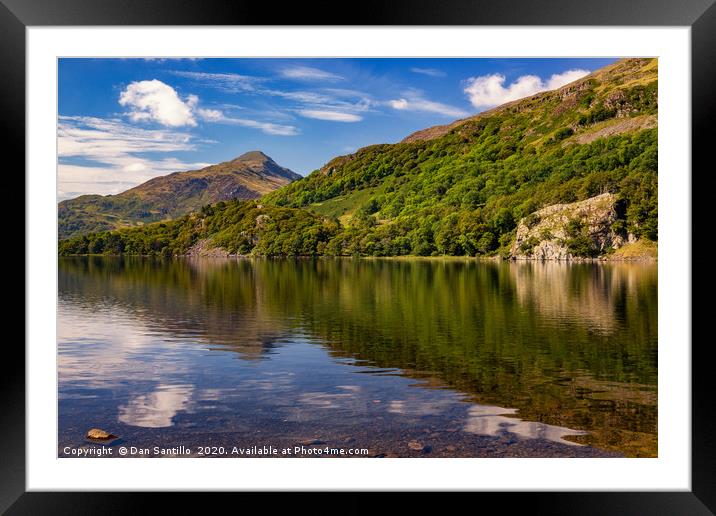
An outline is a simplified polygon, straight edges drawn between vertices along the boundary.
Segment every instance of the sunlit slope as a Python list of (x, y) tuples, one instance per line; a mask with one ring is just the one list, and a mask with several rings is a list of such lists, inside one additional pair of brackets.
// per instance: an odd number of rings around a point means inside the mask
[[(619, 206), (608, 230), (625, 241), (658, 240), (657, 205), (657, 59), (624, 59), (554, 91), (545, 92), (504, 105), (474, 117), (414, 133), (399, 143), (368, 146), (350, 155), (335, 158), (320, 169), (261, 198), (259, 204), (226, 203), (192, 215), (178, 226), (147, 227), (135, 236), (145, 243), (131, 249), (163, 249), (167, 253), (180, 255), (202, 238), (230, 253), (247, 254), (410, 255), (509, 255), (520, 221), (546, 206), (573, 203), (609, 192)], [(83, 251), (90, 243), (65, 244), (66, 253)], [(586, 244), (587, 255), (592, 257), (596, 252)], [(106, 252), (100, 244), (93, 252)], [(160, 244), (152, 240), (162, 235)]]
[[(462, 121), (421, 131), (394, 145), (375, 145), (335, 159), (314, 173), (265, 197), (264, 202), (282, 206), (306, 208), (329, 217), (338, 217), (342, 224), (356, 228), (377, 225), (370, 233), (406, 235), (414, 244), (425, 243), (427, 233), (427, 245), (410, 245), (411, 254), (470, 254), (493, 251), (507, 244), (518, 220), (547, 205), (579, 201), (607, 191), (621, 195), (633, 208), (627, 215), (628, 230), (640, 237), (649, 225), (648, 237), (656, 240), (657, 110), (657, 63), (655, 59), (629, 59), (618, 62), (559, 89), (516, 101)], [(464, 243), (454, 242), (451, 234), (463, 235)], [(399, 246), (387, 254), (401, 254), (404, 247)]]
[(293, 172), (276, 164), (271, 158), (258, 151), (251, 151), (232, 160), (198, 170), (178, 172), (152, 179), (136, 187), (116, 195), (87, 195), (61, 202), (58, 207), (59, 235), (60, 239), (86, 233), (144, 224), (177, 217), (198, 209), (204, 205), (231, 199), (255, 199), (301, 177)]

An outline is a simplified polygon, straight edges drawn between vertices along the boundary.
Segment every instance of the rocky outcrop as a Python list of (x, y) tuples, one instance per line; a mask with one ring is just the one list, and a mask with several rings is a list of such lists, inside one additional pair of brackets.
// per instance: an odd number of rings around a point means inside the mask
[(229, 256), (229, 253), (225, 250), (221, 248), (213, 246), (209, 240), (210, 239), (200, 239), (192, 247), (187, 250), (186, 255), (192, 257), (224, 258)]
[[(592, 82), (596, 81), (602, 85), (607, 84), (622, 85), (626, 83), (635, 84), (641, 82), (646, 83), (656, 80), (658, 61), (653, 58), (625, 58), (607, 66), (555, 90), (538, 93), (532, 96), (515, 100), (466, 118), (455, 121), (449, 124), (434, 126), (414, 132), (403, 139), (401, 143), (406, 143), (436, 139), (470, 122), (475, 121), (504, 113), (513, 113), (531, 109), (535, 106), (546, 103), (553, 99), (559, 99), (560, 103), (553, 115), (558, 116), (566, 110), (574, 108), (579, 95), (593, 86)], [(607, 109), (613, 108), (617, 117), (627, 116), (635, 110), (626, 97), (625, 92), (619, 89), (607, 93), (604, 104)]]
[(515, 240), (510, 251), (510, 256), (515, 259), (564, 260), (599, 257), (612, 250), (617, 249), (633, 239), (622, 234), (614, 229), (619, 219), (619, 212), (616, 194), (605, 193), (582, 201), (568, 204), (558, 204), (546, 207), (531, 214), (520, 221), (517, 228)]
[(598, 124), (569, 140), (564, 142), (563, 146), (578, 144), (585, 144), (590, 143), (599, 138), (603, 138), (619, 134), (632, 133), (642, 130), (657, 127), (658, 122), (657, 115), (642, 115), (640, 116), (625, 118), (616, 118), (600, 124)]

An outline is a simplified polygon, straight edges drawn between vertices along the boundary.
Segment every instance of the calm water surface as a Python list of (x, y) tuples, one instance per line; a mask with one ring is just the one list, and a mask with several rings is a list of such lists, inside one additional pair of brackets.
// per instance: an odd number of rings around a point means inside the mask
[(99, 427), (121, 437), (108, 447), (177, 448), (179, 456), (196, 456), (200, 446), (224, 446), (229, 451), (257, 446), (299, 448), (304, 456), (319, 448), (366, 449), (371, 457), (654, 456), (657, 451), (657, 266), (640, 264), (498, 263), (472, 260), (377, 260), (159, 259), (90, 257), (60, 259), (58, 320), (59, 408), (59, 457), (69, 448), (95, 448), (83, 438), (89, 428)]

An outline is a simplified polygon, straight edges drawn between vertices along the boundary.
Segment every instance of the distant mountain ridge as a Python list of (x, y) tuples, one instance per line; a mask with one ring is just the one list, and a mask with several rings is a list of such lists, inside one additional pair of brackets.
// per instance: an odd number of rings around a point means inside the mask
[(279, 165), (262, 151), (250, 151), (232, 160), (196, 170), (177, 172), (155, 178), (116, 195), (86, 195), (60, 202), (58, 208), (59, 238), (63, 239), (84, 234), (140, 225), (177, 217), (198, 209), (207, 204), (234, 199), (248, 200), (257, 198), (300, 178), (299, 174)]

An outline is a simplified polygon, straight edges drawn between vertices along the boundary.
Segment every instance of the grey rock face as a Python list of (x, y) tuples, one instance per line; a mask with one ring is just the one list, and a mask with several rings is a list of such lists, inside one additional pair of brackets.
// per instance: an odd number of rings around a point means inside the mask
[(588, 237), (598, 254), (603, 254), (608, 248), (617, 249), (626, 243), (626, 239), (612, 230), (612, 225), (618, 218), (616, 207), (617, 196), (608, 192), (582, 201), (566, 204), (558, 204), (546, 207), (531, 214), (519, 222), (514, 243), (510, 252), (511, 257), (517, 259), (558, 260), (569, 260), (577, 258), (570, 253), (566, 242), (572, 237), (569, 226), (574, 221), (578, 221), (582, 226), (582, 234)]

